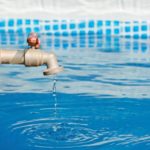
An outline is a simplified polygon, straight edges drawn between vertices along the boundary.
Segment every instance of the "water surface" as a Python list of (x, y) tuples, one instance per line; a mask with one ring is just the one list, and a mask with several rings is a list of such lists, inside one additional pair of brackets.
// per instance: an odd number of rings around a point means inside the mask
[[(46, 51), (54, 50), (58, 56), (59, 62), (66, 69), (63, 73), (56, 76), (56, 88), (53, 89), (54, 77), (45, 77), (41, 74), (46, 67), (29, 68), (19, 65), (0, 65), (0, 72), (0, 148), (6, 150), (14, 149), (17, 150), (33, 150), (56, 149), (79, 149), (83, 150), (87, 149), (91, 150), (95, 149), (100, 150), (146, 150), (150, 149), (150, 92), (150, 73), (149, 42), (145, 40), (139, 39), (140, 40), (118, 38), (115, 40), (112, 36), (113, 44), (109, 44), (107, 40), (101, 39), (100, 41), (101, 47), (89, 47), (69, 49), (70, 48), (61, 48), (55, 49), (48, 47), (46, 43), (43, 43), (42, 48)], [(18, 44), (6, 45), (5, 44), (0, 47), (8, 49), (23, 49), (25, 45)], [(40, 36), (42, 38), (49, 38)]]

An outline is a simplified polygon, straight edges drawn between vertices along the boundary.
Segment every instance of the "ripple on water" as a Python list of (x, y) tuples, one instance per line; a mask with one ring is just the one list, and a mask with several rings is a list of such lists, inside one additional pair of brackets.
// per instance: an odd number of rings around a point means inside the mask
[(131, 144), (131, 145), (135, 145), (140, 143), (144, 143), (146, 144), (150, 142), (150, 136), (146, 135), (142, 137), (137, 137), (131, 134), (120, 134), (116, 131), (113, 131), (106, 128), (104, 129), (96, 130), (89, 128), (87, 124), (81, 123), (82, 121), (78, 122), (76, 117), (76, 119), (69, 119), (69, 123), (66, 118), (59, 119), (43, 118), (44, 119), (39, 119), (35, 120), (18, 122), (14, 124), (11, 126), (11, 130), (13, 134), (17, 134), (18, 133), (25, 136), (27, 140), (28, 146), (32, 147), (47, 148), (66, 148), (87, 147), (92, 147), (112, 144), (119, 145), (123, 145), (125, 146)]
[(103, 134), (99, 132), (99, 131), (88, 128), (86, 124), (78, 123), (76, 123), (74, 119), (70, 120), (70, 122), (66, 122), (66, 120), (65, 119), (59, 120), (41, 119), (43, 120), (23, 121), (12, 125), (11, 128), (12, 133), (16, 133), (18, 132), (27, 137), (28, 142), (30, 146), (46, 148), (54, 148), (52, 147), (59, 148), (63, 148), (80, 147), (85, 146), (88, 144), (93, 143)]

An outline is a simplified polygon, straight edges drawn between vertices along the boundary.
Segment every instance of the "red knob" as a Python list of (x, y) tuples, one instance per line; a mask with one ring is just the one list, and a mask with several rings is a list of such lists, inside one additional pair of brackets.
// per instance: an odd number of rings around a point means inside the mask
[(37, 34), (33, 32), (31, 32), (28, 37), (27, 40), (28, 45), (32, 48), (38, 49), (40, 46), (40, 40), (38, 38)]

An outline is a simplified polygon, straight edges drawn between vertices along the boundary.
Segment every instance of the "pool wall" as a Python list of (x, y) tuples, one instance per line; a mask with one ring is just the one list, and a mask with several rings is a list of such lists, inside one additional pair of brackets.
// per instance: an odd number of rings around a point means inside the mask
[[(26, 45), (26, 39), (28, 34), (32, 31), (37, 32), (40, 36), (44, 35), (43, 38), (41, 36), (42, 43), (44, 42), (48, 45), (45, 47), (61, 48), (65, 49), (70, 48), (86, 48), (96, 47), (103, 48), (102, 43), (108, 43), (106, 45), (110, 45), (111, 42), (114, 47), (120, 38), (127, 39), (124, 45), (129, 45), (128, 39), (140, 40), (143, 39), (147, 42), (150, 35), (150, 22), (149, 18), (150, 14), (150, 1), (146, 0), (92, 0), (28, 0), (24, 1), (16, 0), (0, 0), (0, 7), (1, 11), (0, 16), (0, 44), (2, 48), (4, 44), (5, 45), (13, 45), (18, 44), (23, 46)], [(141, 44), (141, 42), (137, 42), (138, 48), (139, 49), (148, 44)], [(131, 49), (135, 48), (136, 50), (137, 47), (131, 47)], [(116, 49), (119, 47), (116, 45)]]
[(150, 12), (150, 1), (148, 0), (27, 0), (23, 1), (17, 0), (0, 0), (0, 8), (1, 10), (0, 17), (21, 18), (38, 18), (42, 19), (44, 18), (53, 20), (54, 19), (88, 19), (100, 19), (117, 20), (149, 20)]

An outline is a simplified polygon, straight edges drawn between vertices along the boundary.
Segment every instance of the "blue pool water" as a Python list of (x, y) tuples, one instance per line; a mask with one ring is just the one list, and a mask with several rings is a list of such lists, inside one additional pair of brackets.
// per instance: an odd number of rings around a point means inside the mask
[[(59, 59), (59, 63), (64, 66), (65, 71), (55, 77), (45, 77), (41, 74), (46, 67), (31, 68), (27, 68), (17, 65), (1, 65), (0, 70), (0, 150), (34, 150), (57, 149), (64, 150), (68, 149), (77, 150), (138, 150), (150, 150), (150, 72), (150, 63), (149, 51), (150, 44), (148, 40), (138, 39), (127, 39), (110, 37), (109, 41), (116, 41), (111, 44), (104, 38), (98, 40), (101, 47), (65, 49), (54, 49)], [(24, 48), (25, 45), (20, 45), (22, 43), (5, 45), (5, 41), (1, 48), (11, 49)], [(43, 43), (42, 48), (49, 51), (50, 47)], [(49, 37), (41, 36), (41, 40), (44, 41)]]

